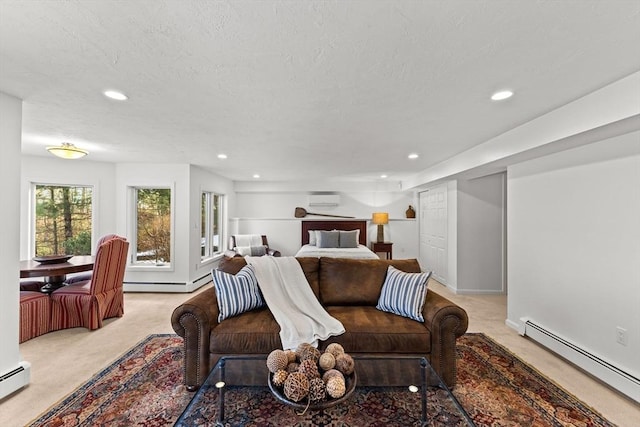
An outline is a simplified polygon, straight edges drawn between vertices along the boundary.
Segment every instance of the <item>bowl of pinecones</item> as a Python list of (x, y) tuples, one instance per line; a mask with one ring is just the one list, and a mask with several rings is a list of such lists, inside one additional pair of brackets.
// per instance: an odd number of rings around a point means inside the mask
[(353, 358), (345, 352), (342, 346), (336, 343), (329, 344), (323, 353), (309, 344), (305, 343), (298, 346), (296, 350), (273, 350), (267, 357), (267, 366), (269, 370), (268, 383), (270, 390), (276, 399), (296, 409), (310, 410), (319, 410), (328, 408), (338, 404), (348, 399), (355, 389), (357, 378)]

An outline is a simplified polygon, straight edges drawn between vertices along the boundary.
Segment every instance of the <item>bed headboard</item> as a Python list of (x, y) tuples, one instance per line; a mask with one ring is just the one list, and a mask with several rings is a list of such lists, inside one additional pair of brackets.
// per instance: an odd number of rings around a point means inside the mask
[(347, 231), (359, 229), (360, 230), (359, 237), (359, 243), (366, 246), (367, 242), (367, 220), (302, 220), (301, 223), (302, 227), (301, 236), (302, 245), (309, 244), (309, 230), (325, 230), (329, 231), (334, 230), (342, 230)]

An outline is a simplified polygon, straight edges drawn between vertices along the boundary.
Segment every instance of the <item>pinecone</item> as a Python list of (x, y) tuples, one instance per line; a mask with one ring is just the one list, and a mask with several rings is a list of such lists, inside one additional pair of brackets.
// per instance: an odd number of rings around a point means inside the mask
[(278, 387), (282, 387), (284, 384), (289, 374), (289, 373), (284, 370), (278, 370), (273, 374), (272, 381), (274, 385)]
[(298, 345), (295, 351), (296, 354), (298, 358), (298, 360), (302, 360), (301, 357), (302, 352), (307, 348), (310, 347), (312, 347), (312, 345), (308, 343), (302, 343)]
[(316, 402), (324, 400), (326, 397), (326, 386), (324, 382), (319, 378), (315, 378), (310, 381), (309, 396), (309, 400), (312, 402)]
[(296, 352), (292, 350), (286, 350), (285, 352), (288, 358), (288, 361), (289, 363), (296, 362), (297, 358)]
[(320, 374), (317, 366), (315, 362), (311, 359), (306, 359), (301, 362), (298, 371), (306, 375), (309, 380), (316, 378), (320, 378)]
[(319, 359), (321, 354), (319, 350), (317, 348), (310, 346), (303, 348), (298, 355), (300, 361), (304, 361), (305, 360), (310, 359), (314, 362), (312, 363), (317, 363)]
[(281, 369), (286, 369), (288, 363), (288, 359), (286, 353), (282, 350), (276, 349), (269, 354), (267, 358), (266, 364), (270, 372), (273, 373)]
[(309, 381), (305, 375), (299, 372), (295, 372), (288, 375), (287, 379), (285, 380), (284, 389), (285, 396), (292, 401), (297, 402), (301, 400), (308, 395), (309, 391)]

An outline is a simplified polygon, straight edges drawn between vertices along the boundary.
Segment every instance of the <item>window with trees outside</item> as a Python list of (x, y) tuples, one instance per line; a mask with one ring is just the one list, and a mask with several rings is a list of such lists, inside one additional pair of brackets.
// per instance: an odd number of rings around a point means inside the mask
[(92, 228), (92, 201), (93, 189), (89, 186), (78, 186), (35, 184), (35, 256), (59, 255), (63, 254), (72, 255), (90, 255), (92, 246), (91, 242)]
[(222, 227), (223, 222), (222, 209), (223, 196), (212, 192), (203, 192), (201, 202), (201, 259), (205, 259), (210, 258), (222, 252)]
[(162, 266), (167, 266), (171, 264), (171, 243), (172, 201), (170, 188), (134, 188), (134, 194), (136, 211), (135, 216), (135, 256), (133, 263), (137, 265)]

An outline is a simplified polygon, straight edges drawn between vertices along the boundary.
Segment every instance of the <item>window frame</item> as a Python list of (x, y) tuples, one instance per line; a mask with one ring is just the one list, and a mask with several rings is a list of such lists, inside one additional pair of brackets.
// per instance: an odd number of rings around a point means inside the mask
[[(222, 257), (226, 248), (226, 242), (225, 235), (226, 229), (224, 219), (225, 219), (226, 195), (218, 192), (206, 190), (200, 191), (200, 207), (201, 215), (199, 240), (200, 242), (200, 248), (199, 252), (201, 265), (209, 261), (218, 259)], [(218, 240), (219, 238), (218, 250), (214, 252), (212, 242), (214, 234), (214, 220), (213, 215), (215, 202), (214, 201), (217, 196), (218, 200), (217, 218), (218, 228)], [(202, 218), (203, 205), (203, 198), (206, 198), (206, 205), (204, 211), (205, 219)], [(204, 233), (205, 255), (201, 252), (203, 235)], [(202, 228), (203, 221), (205, 225), (205, 231)]]
[[(175, 183), (170, 184), (132, 185), (127, 185), (127, 220), (130, 239), (130, 252), (127, 264), (127, 269), (133, 271), (152, 271), (156, 272), (161, 271), (175, 271), (175, 224), (176, 220), (175, 203)], [(138, 262), (136, 259), (137, 245), (137, 189), (166, 189), (170, 190), (170, 238), (170, 247), (171, 261), (160, 265), (156, 264)]]
[(36, 180), (29, 180), (28, 214), (29, 222), (27, 250), (30, 259), (36, 256), (36, 196), (36, 186), (64, 187), (86, 187), (91, 188), (92, 195), (91, 196), (91, 250), (90, 254), (94, 255), (94, 248), (96, 240), (96, 225), (98, 222), (98, 203), (98, 185), (91, 183), (86, 183), (82, 184), (74, 182), (51, 182)]

